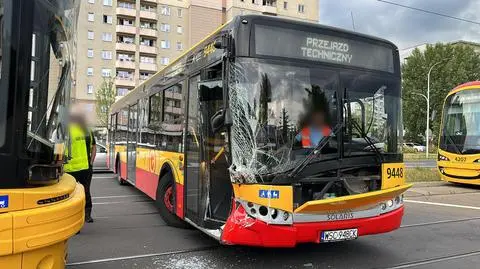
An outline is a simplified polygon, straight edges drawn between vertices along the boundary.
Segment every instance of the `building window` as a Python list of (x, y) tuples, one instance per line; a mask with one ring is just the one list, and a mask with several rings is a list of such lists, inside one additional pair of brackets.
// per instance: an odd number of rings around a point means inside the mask
[(171, 9), (169, 9), (171, 8), (167, 6), (163, 6), (161, 9), (161, 14), (166, 16), (170, 16)]
[(88, 34), (88, 39), (91, 40), (95, 39), (94, 38), (94, 32), (89, 30), (88, 29), (87, 36)]
[(124, 36), (118, 36), (117, 39), (119, 43), (132, 44), (134, 44), (135, 41), (134, 37)]
[(103, 5), (106, 6), (112, 6), (112, 0), (103, 0)]
[(129, 90), (126, 88), (117, 88), (117, 96), (125, 96), (128, 92)]
[(144, 21), (140, 21), (140, 27), (143, 28), (147, 29), (151, 29), (155, 30), (156, 28), (156, 24), (154, 22)]
[(111, 77), (111, 69), (109, 69), (103, 68), (102, 71), (102, 77)]
[(177, 48), (177, 50), (183, 50), (183, 46), (182, 42), (177, 42), (176, 46)]
[(88, 58), (93, 58), (94, 57), (94, 53), (93, 49), (88, 49), (87, 54)]
[(133, 19), (119, 18), (118, 21), (117, 25), (130, 26), (134, 26), (134, 21)]
[(170, 41), (168, 40), (162, 40), (161, 43), (161, 48), (164, 49), (169, 49), (170, 47)]
[(122, 8), (131, 9), (135, 9), (135, 5), (134, 3), (126, 2), (118, 2), (118, 7)]
[(284, 1), (283, 6), (284, 9), (288, 9), (288, 2)]
[(167, 57), (161, 57), (160, 59), (160, 63), (163, 65), (168, 65), (169, 63), (169, 58)]
[(93, 67), (88, 67), (87, 70), (87, 75), (89, 76), (93, 76)]
[(112, 24), (113, 22), (113, 17), (110, 15), (103, 15), (103, 22), (107, 24)]
[(151, 47), (155, 46), (155, 41), (153, 39), (149, 39), (147, 38), (141, 37), (140, 41), (140, 45), (148, 46)]
[(147, 72), (140, 72), (140, 80), (147, 80), (152, 74)]
[(102, 51), (102, 59), (109, 60), (113, 59), (112, 58), (112, 54), (113, 55), (112, 51)]
[(155, 62), (155, 58), (153, 57), (144, 56), (140, 56), (140, 62), (145, 63), (154, 64)]
[(168, 24), (162, 23), (160, 29), (162, 30), (160, 31), (166, 32), (170, 32), (170, 25)]
[(300, 13), (304, 13), (305, 9), (305, 6), (303, 4), (299, 4), (298, 7), (298, 12)]
[(178, 8), (177, 13), (178, 17), (183, 17), (183, 10), (180, 8)]
[(117, 53), (117, 60), (122, 61), (134, 62), (134, 55), (125, 54), (123, 53)]
[(132, 72), (124, 71), (117, 71), (116, 77), (124, 80), (133, 80), (133, 74)]
[(87, 84), (87, 93), (89, 94), (93, 94), (94, 88), (92, 84)]
[(113, 37), (112, 33), (104, 33), (106, 32), (102, 33), (102, 40), (105, 41), (110, 42), (112, 41), (112, 37)]
[(88, 21), (90, 22), (94, 22), (94, 13), (89, 12), (88, 15)]
[(179, 25), (177, 27), (177, 32), (178, 34), (182, 34), (183, 32), (183, 27)]
[(95, 3), (95, 0), (88, 0), (88, 3), (93, 4)]

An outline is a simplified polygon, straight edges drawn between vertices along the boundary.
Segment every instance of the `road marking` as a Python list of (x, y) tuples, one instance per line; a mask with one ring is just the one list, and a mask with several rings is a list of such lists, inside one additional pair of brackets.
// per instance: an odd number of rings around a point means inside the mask
[(82, 265), (89, 264), (104, 263), (108, 262), (119, 261), (135, 259), (153, 257), (163, 256), (170, 255), (181, 254), (185, 253), (202, 251), (211, 249), (220, 247), (218, 246), (209, 246), (207, 247), (202, 247), (186, 250), (182, 250), (166, 252), (158, 253), (145, 254), (141, 255), (126, 256), (111, 258), (100, 259), (85, 261), (69, 263), (66, 265), (69, 266)]
[(425, 226), (438, 224), (442, 224), (460, 222), (465, 222), (469, 221), (480, 220), (480, 217), (476, 217), (472, 218), (465, 218), (454, 220), (444, 220), (431, 222), (427, 222), (414, 224), (409, 224), (400, 226), (400, 228), (408, 228), (412, 227)]
[(401, 269), (406, 268), (417, 267), (422, 265), (426, 265), (441, 262), (451, 260), (464, 258), (474, 256), (480, 255), (480, 251), (475, 251), (471, 252), (462, 254), (447, 256), (438, 258), (434, 258), (412, 262), (407, 263), (400, 265), (392, 267), (388, 267), (384, 269)]
[(440, 206), (449, 207), (460, 208), (467, 209), (480, 210), (480, 207), (468, 206), (453, 204), (442, 203), (430, 202), (423, 201), (411, 200), (405, 199), (404, 201), (408, 203), (412, 203), (423, 204)]
[(112, 175), (113, 176), (105, 176), (107, 177), (103, 176), (93, 176), (93, 179), (113, 179), (116, 177)]
[(144, 195), (118, 195), (116, 196), (104, 196), (92, 197), (92, 199), (108, 199), (119, 198), (136, 197), (144, 197)]
[(152, 202), (149, 200), (141, 200), (137, 201), (123, 201), (107, 202), (94, 202), (91, 204), (96, 205), (103, 205), (114, 204), (131, 203), (145, 203)]

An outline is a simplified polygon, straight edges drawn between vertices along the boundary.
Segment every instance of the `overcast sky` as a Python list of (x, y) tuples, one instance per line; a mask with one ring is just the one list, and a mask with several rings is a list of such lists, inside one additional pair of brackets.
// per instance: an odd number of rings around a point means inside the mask
[[(458, 40), (462, 39), (480, 43), (480, 25), (455, 20), (404, 8), (380, 2), (376, 0), (320, 0), (320, 23), (352, 30), (352, 23), (350, 12), (352, 10), (355, 23), (356, 31), (385, 38), (395, 43), (401, 49), (419, 44)], [(388, 0), (388, 1), (429, 10), (475, 21), (480, 22), (480, 0)]]

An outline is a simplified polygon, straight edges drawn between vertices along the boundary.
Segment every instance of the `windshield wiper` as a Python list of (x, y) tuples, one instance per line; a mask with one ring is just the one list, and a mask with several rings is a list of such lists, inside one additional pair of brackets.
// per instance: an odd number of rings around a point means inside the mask
[(445, 136), (449, 142), (453, 147), (456, 153), (458, 154), (462, 154), (462, 153), (457, 146), (450, 135), (446, 134), (445, 135)]
[(373, 149), (380, 162), (383, 162), (384, 158), (384, 157), (379, 150), (371, 140), (370, 137), (363, 132), (357, 122), (351, 119), (349, 119), (349, 122), (355, 127), (362, 137), (367, 143), (369, 146), (369, 148)]
[(304, 170), (313, 160), (317, 158), (321, 151), (329, 142), (333, 136), (337, 134), (339, 130), (341, 130), (343, 126), (343, 123), (338, 123), (333, 129), (330, 135), (328, 136), (324, 136), (320, 141), (316, 147), (312, 149), (312, 150), (301, 163), (288, 174), (287, 177), (291, 179), (295, 178), (298, 174)]

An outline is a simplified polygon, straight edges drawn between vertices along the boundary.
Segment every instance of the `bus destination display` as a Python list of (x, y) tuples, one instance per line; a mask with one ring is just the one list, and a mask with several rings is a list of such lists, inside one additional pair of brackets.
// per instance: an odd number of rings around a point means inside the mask
[[(357, 40), (351, 40), (338, 37), (306, 32), (297, 30), (261, 25), (255, 25), (255, 50), (257, 55), (273, 56), (304, 59), (308, 60), (333, 63), (358, 67), (388, 72), (394, 72), (393, 61), (393, 50), (390, 48)], [(269, 38), (260, 38), (265, 36)]]

